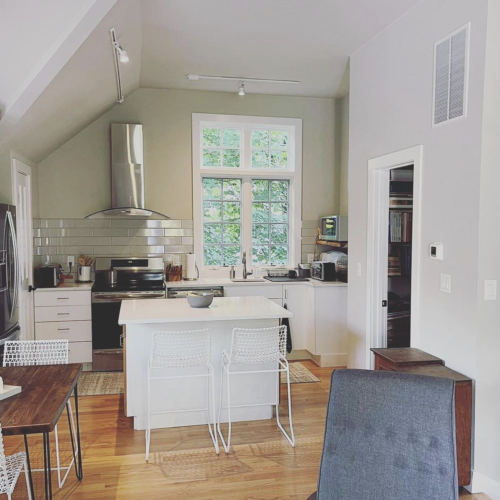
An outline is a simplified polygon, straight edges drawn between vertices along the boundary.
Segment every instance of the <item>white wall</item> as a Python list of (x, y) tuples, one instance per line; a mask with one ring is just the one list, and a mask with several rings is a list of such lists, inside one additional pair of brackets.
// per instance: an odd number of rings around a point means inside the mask
[(478, 286), (477, 304), (478, 310), (475, 427), (475, 441), (474, 490), (487, 492), (489, 496), (495, 500), (500, 500), (500, 301), (484, 301), (484, 280), (497, 280), (500, 284), (500, 224), (498, 216), (500, 212), (500, 199), (499, 195), (500, 177), (499, 159), (500, 155), (500, 32), (498, 28), (500, 17), (500, 2), (491, 0), (489, 4), (486, 61), (481, 174), (481, 191), (479, 225)]
[(175, 219), (192, 219), (191, 119), (194, 112), (303, 118), (303, 219), (316, 220), (319, 216), (338, 211), (339, 202), (339, 169), (336, 163), (335, 127), (336, 101), (332, 99), (253, 95), (241, 98), (234, 93), (139, 89), (121, 105), (113, 108), (49, 156), (40, 162), (40, 217), (45, 218), (79, 218), (110, 206), (110, 180), (109, 125), (113, 122), (143, 123), (146, 179), (146, 205), (150, 208), (166, 214)]
[[(367, 163), (369, 159), (421, 144), (424, 148), (422, 221), (421, 304), (420, 332), (421, 348), (445, 359), (448, 366), (474, 377), (476, 358), (476, 307), (477, 289), (476, 272), (478, 252), (477, 237), (477, 224), (479, 213), (479, 173), (480, 169), (482, 104), (487, 0), (423, 0), (404, 16), (368, 43), (351, 57), (350, 74), (349, 213), (350, 274), (349, 279), (349, 367), (365, 367), (367, 346), (366, 331)], [(470, 21), (472, 22), (470, 56), (469, 109), (468, 118), (432, 129), (433, 46), (435, 42)], [(432, 261), (426, 256), (429, 244), (435, 241), (444, 243), (444, 262)], [(439, 273), (452, 274), (452, 295), (444, 294), (439, 291)], [(358, 278), (355, 271), (357, 262), (362, 264), (363, 276)]]
[[(499, 187), (500, 127), (500, 36), (498, 30), (500, 7), (496, 0), (423, 0), (417, 6), (354, 54), (351, 59), (349, 174), (350, 273), (349, 278), (349, 367), (365, 367), (367, 343), (366, 328), (366, 276), (358, 277), (354, 271), (359, 261), (366, 270), (367, 184), (367, 163), (369, 159), (420, 144), (424, 149), (423, 168), (422, 244), (421, 281), (420, 348), (444, 359), (447, 366), (475, 379), (475, 427), (473, 491), (483, 491), (495, 500), (500, 498), (500, 303), (483, 299), (485, 279), (500, 279), (500, 224), (497, 219), (500, 208)], [(470, 21), (471, 27), (469, 105), (467, 118), (432, 129), (433, 43)], [(433, 240), (444, 243), (444, 262), (432, 261), (427, 257), (428, 247)], [(439, 291), (440, 273), (452, 274), (452, 294), (444, 294)]]
[(340, 196), (339, 213), (342, 215), (348, 215), (348, 201), (349, 155), (349, 94), (339, 101), (339, 111), (340, 123), (339, 125), (340, 131)]

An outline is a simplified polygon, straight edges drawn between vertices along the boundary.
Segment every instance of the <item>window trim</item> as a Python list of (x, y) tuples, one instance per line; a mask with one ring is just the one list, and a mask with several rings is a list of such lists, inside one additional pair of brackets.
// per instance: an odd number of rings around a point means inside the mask
[[(198, 264), (203, 275), (224, 276), (227, 271), (227, 266), (205, 266), (203, 255), (203, 200), (202, 179), (206, 177), (221, 178), (242, 178), (242, 200), (251, 199), (251, 193), (245, 193), (245, 189), (251, 189), (248, 179), (285, 179), (290, 181), (289, 196), (290, 215), (289, 220), (289, 266), (301, 261), (301, 227), (302, 205), (302, 119), (235, 115), (222, 115), (214, 114), (192, 113), (192, 154), (194, 249)], [(233, 126), (244, 129), (249, 127), (262, 128), (293, 129), (293, 136), (289, 150), (293, 158), (289, 160), (294, 170), (255, 169), (227, 167), (206, 168), (202, 166), (202, 143), (201, 130), (206, 123), (216, 126)], [(245, 228), (251, 227), (251, 212), (242, 202), (242, 249), (251, 252), (251, 234), (246, 234)], [(243, 134), (241, 148), (243, 165), (249, 165), (251, 160), (251, 139), (250, 134)], [(241, 269), (242, 265), (234, 267)], [(248, 255), (247, 261), (252, 256)]]

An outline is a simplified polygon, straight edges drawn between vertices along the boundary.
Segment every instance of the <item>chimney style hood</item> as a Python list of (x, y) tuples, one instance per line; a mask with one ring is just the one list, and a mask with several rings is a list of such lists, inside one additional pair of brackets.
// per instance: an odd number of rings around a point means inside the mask
[(111, 208), (88, 215), (86, 218), (93, 219), (112, 217), (117, 218), (127, 218), (131, 217), (161, 219), (169, 219), (169, 217), (157, 212), (145, 208), (145, 194), (143, 152), (143, 135), (142, 124), (111, 124), (111, 180), (112, 188), (111, 192), (112, 204)]

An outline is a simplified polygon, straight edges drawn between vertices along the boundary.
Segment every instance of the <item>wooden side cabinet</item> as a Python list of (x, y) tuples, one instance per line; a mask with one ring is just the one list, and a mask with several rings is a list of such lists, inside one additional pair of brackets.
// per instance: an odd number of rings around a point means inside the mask
[(412, 374), (447, 378), (455, 381), (455, 409), (456, 431), (456, 442), (458, 477), (458, 486), (465, 486), (471, 483), (471, 458), (472, 436), (472, 380), (467, 377), (444, 366), (444, 361), (417, 349), (409, 348), (371, 349), (375, 356), (375, 369), (379, 370), (403, 372)]

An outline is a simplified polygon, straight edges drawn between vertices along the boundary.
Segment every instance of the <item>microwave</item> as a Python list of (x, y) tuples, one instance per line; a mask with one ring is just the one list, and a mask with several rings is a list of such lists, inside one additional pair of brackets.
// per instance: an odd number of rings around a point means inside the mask
[(320, 239), (328, 241), (336, 241), (343, 242), (348, 240), (348, 216), (332, 215), (334, 216), (326, 216), (320, 218)]
[(335, 263), (331, 262), (315, 261), (311, 264), (311, 278), (322, 281), (336, 281), (336, 274)]

